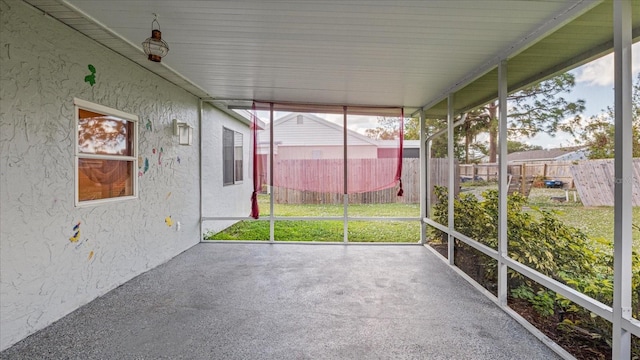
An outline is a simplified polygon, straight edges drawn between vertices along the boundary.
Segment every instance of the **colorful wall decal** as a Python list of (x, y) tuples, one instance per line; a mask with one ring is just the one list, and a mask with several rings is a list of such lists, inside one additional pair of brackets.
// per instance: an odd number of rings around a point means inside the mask
[(165, 222), (168, 227), (171, 227), (173, 224), (173, 220), (172, 222), (171, 216), (168, 216), (165, 218)]
[(152, 131), (152, 124), (150, 120), (151, 119), (147, 119), (147, 123), (146, 121), (145, 127), (148, 131)]
[(172, 193), (173, 192), (169, 192), (167, 195), (166, 199), (169, 199)]
[(81, 222), (78, 222), (73, 228), (74, 235), (73, 236), (69, 238), (69, 241), (74, 243), (79, 241), (78, 240), (80, 239), (80, 226)]
[(156, 154), (156, 150), (154, 147), (152, 150), (153, 155), (154, 154)]
[(96, 71), (95, 67), (91, 64), (88, 65), (88, 69), (92, 73), (86, 76), (85, 75), (84, 81), (88, 83), (92, 86), (96, 83), (96, 79), (95, 77)]
[(161, 166), (162, 164), (162, 158), (163, 152), (163, 148), (161, 147), (159, 152), (158, 155), (158, 165)]
[(176, 160), (177, 160), (178, 164), (182, 163), (181, 162), (181, 160), (179, 156), (178, 156)]
[(144, 173), (146, 173), (148, 171), (149, 167), (149, 162), (148, 158), (145, 158), (144, 163)]
[(92, 259), (94, 255), (94, 251), (93, 250), (91, 251), (90, 252), (88, 256), (88, 260), (91, 260)]

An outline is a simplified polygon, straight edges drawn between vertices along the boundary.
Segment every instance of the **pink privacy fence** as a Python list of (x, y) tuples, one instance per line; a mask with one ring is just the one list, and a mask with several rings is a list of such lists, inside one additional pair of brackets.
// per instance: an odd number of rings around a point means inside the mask
[[(274, 164), (278, 171), (274, 171), (274, 182), (277, 186), (292, 189), (332, 193), (343, 193), (344, 175), (343, 159), (334, 159), (318, 160), (308, 159), (280, 160), (276, 159)], [(348, 169), (347, 182), (348, 193), (359, 193), (389, 188), (389, 173), (394, 173), (397, 167), (397, 159), (377, 159), (348, 159), (346, 164)]]
[[(414, 204), (420, 202), (420, 160), (417, 158), (403, 158), (403, 167), (402, 180), (404, 192), (403, 196), (397, 196), (398, 187), (393, 187), (375, 191), (348, 194), (349, 204), (373, 204), (396, 203)], [(304, 191), (280, 187), (274, 187), (273, 192), (274, 202), (280, 204), (342, 204), (344, 199), (342, 192), (322, 192)], [(430, 170), (428, 174), (432, 187), (432, 201), (436, 202), (433, 186), (441, 186), (448, 187), (449, 172), (448, 167), (449, 163), (448, 159), (444, 159), (432, 158)], [(455, 194), (459, 194), (459, 172), (456, 170), (454, 181), (455, 181)], [(335, 184), (335, 188), (340, 188), (340, 184)], [(341, 174), (337, 181), (342, 181)]]
[[(404, 113), (402, 108), (381, 108), (265, 103), (254, 102), (252, 119), (253, 177), (252, 216), (257, 218), (259, 213), (257, 195), (265, 185), (271, 185), (275, 188), (318, 193), (349, 195), (394, 188), (398, 196), (403, 195), (402, 174)], [(349, 128), (353, 121), (362, 120), (363, 116), (376, 118), (387, 129), (375, 139)], [(289, 112), (284, 116), (274, 119), (275, 112)], [(268, 119), (261, 120), (258, 116), (267, 113)], [(345, 178), (345, 161), (348, 174)]]

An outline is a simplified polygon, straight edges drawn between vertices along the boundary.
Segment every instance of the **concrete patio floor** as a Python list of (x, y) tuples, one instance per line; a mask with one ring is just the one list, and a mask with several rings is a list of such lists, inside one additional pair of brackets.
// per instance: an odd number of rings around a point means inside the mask
[(204, 243), (197, 245), (161, 266), (141, 275), (0, 353), (1, 359), (402, 359), (548, 359), (559, 358), (552, 351), (449, 268), (428, 249), (421, 246), (336, 245)]

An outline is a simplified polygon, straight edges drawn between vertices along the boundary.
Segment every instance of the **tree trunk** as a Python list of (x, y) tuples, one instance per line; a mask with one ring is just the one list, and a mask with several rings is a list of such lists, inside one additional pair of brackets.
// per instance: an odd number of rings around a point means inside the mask
[(465, 123), (465, 164), (469, 164), (469, 151), (471, 139), (471, 135), (469, 132), (469, 127), (470, 127), (468, 123)]
[(497, 113), (498, 107), (497, 102), (492, 102), (487, 106), (489, 117), (489, 163), (496, 163), (497, 161), (498, 130), (498, 124)]

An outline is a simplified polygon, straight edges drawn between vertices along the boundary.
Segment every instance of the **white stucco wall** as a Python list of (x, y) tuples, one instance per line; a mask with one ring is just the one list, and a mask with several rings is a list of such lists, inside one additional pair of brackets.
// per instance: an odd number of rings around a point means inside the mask
[[(164, 262), (199, 242), (200, 195), (199, 191), (198, 102), (197, 98), (51, 18), (45, 16), (18, 0), (2, 0), (0, 4), (0, 252), (0, 351), (139, 274)], [(139, 116), (139, 152), (140, 158), (139, 199), (80, 208), (74, 207), (74, 97), (113, 108)], [(194, 146), (180, 146), (172, 134), (171, 121), (175, 118), (194, 126)], [(203, 122), (215, 123), (225, 118), (222, 113), (209, 109)], [(96, 68), (96, 84), (92, 86), (84, 81), (90, 63)], [(223, 207), (233, 203), (232, 189), (215, 199), (224, 199)], [(70, 242), (75, 224), (80, 224), (80, 241)], [(171, 227), (164, 221), (169, 215), (174, 223)], [(149, 164), (148, 170), (143, 167), (146, 159)], [(182, 227), (177, 231), (178, 220)]]
[[(249, 216), (251, 209), (251, 194), (253, 190), (251, 162), (251, 137), (248, 125), (231, 118), (227, 115), (205, 103), (204, 108), (204, 119), (202, 125), (202, 135), (203, 213), (203, 217), (242, 217)], [(223, 165), (221, 161), (223, 152), (223, 127), (243, 134), (243, 180), (242, 184), (223, 185)], [(236, 221), (228, 221), (216, 220), (203, 223), (204, 231), (210, 230), (216, 232), (229, 226)]]

